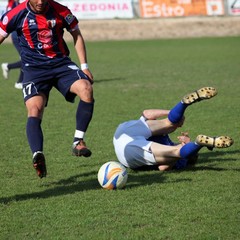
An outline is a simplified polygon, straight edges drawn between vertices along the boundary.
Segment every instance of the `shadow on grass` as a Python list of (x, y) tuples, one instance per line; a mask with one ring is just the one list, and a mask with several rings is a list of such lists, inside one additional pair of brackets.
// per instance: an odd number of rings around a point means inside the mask
[[(40, 185), (43, 187), (48, 187), (48, 189), (34, 193), (20, 194), (8, 197), (0, 197), (0, 204), (8, 204), (12, 202), (19, 201), (25, 201), (31, 199), (42, 199), (64, 195), (73, 194), (79, 192), (90, 190), (96, 190), (100, 188), (97, 178), (96, 180), (97, 173), (95, 170), (90, 172), (85, 172), (85, 173), (72, 176), (66, 179), (62, 179), (58, 181), (48, 182), (44, 182)], [(200, 163), (209, 163), (208, 166), (190, 166), (186, 169), (182, 170), (175, 170), (167, 172), (160, 172), (154, 167), (146, 169), (142, 169), (137, 171), (129, 170), (129, 175), (128, 188), (139, 187), (139, 186), (150, 185), (154, 183), (160, 183), (162, 184), (172, 182), (170, 183), (189, 182), (193, 180), (190, 178), (182, 178), (171, 180), (167, 179), (169, 174), (179, 174), (184, 171), (201, 171), (205, 170), (210, 171), (240, 171), (240, 169), (228, 168), (214, 167), (215, 163), (211, 164), (211, 161), (216, 161), (217, 156), (228, 155), (226, 154), (232, 155), (234, 154), (239, 155), (239, 150), (221, 153), (223, 152), (205, 153), (201, 153)], [(236, 161), (239, 159), (230, 157), (232, 158), (225, 159), (219, 159), (219, 161)], [(93, 175), (95, 179), (86, 180), (84, 179), (90, 177), (91, 179)]]
[[(215, 171), (240, 171), (240, 168), (233, 168), (230, 164), (228, 168), (224, 167), (216, 167), (216, 165), (219, 165), (218, 162), (232, 162), (239, 161), (239, 158), (237, 157), (236, 158), (232, 156), (238, 156), (239, 156), (240, 150), (235, 150), (233, 151), (227, 151), (221, 152), (223, 151), (218, 151), (202, 153), (198, 154), (200, 155), (199, 162), (194, 166), (189, 167), (187, 170), (190, 171), (200, 171), (204, 170)], [(208, 164), (208, 166), (200, 166), (197, 164), (204, 164)], [(223, 157), (224, 155), (224, 159)]]
[(45, 182), (41, 183), (42, 188), (43, 187), (48, 187), (48, 189), (41, 191), (32, 193), (22, 194), (17, 194), (13, 196), (9, 197), (1, 197), (0, 199), (0, 203), (3, 204), (7, 204), (11, 202), (18, 201), (23, 201), (31, 199), (43, 199), (51, 197), (55, 197), (63, 195), (73, 194), (77, 192), (99, 188), (99, 184), (98, 184), (97, 180), (89, 180), (85, 181), (81, 178), (88, 177), (94, 175), (96, 176), (97, 172), (96, 171), (92, 171), (87, 173), (75, 175), (70, 177), (66, 179), (62, 179), (58, 181), (54, 182)]
[[(202, 153), (200, 152), (199, 154), (200, 158), (200, 162), (203, 163), (207, 163), (213, 161), (225, 161), (223, 162), (230, 161), (237, 161), (238, 159), (238, 157), (234, 158), (232, 156), (234, 155), (239, 156), (240, 150), (236, 150), (230, 151), (232, 150), (224, 151), (225, 152), (218, 150), (220, 151), (214, 150), (213, 151), (215, 152), (208, 152)], [(224, 155), (224, 160), (223, 158)]]
[[(171, 180), (173, 179), (168, 178), (168, 175), (173, 173), (177, 174), (181, 172), (179, 171), (175, 171), (175, 170), (167, 172), (161, 172), (158, 170), (154, 169), (151, 170), (142, 170), (146, 173), (144, 174), (140, 174), (138, 173), (143, 171), (141, 170), (136, 171), (130, 170), (129, 172), (130, 174), (129, 179), (127, 184), (127, 188), (130, 188), (141, 187), (145, 185), (150, 185), (158, 183), (160, 184), (175, 183), (186, 182), (190, 182), (193, 180), (190, 178), (185, 178), (187, 177)], [(153, 170), (156, 172), (153, 175)]]
[[(7, 197), (0, 197), (0, 204), (8, 204), (12, 202), (23, 201), (34, 199), (43, 199), (65, 195), (73, 194), (78, 192), (101, 189), (101, 188), (96, 177), (98, 172), (92, 171), (72, 176), (66, 179), (62, 179), (58, 181), (46, 182), (41, 183), (41, 187), (47, 187), (48, 189), (32, 193), (21, 194), (17, 194), (13, 196)], [(154, 183), (164, 183), (168, 182), (166, 174), (161, 173), (159, 171), (155, 173), (151, 171), (151, 175), (149, 172), (138, 174), (130, 170), (129, 171), (129, 175), (128, 187), (137, 187), (146, 185), (150, 185)], [(187, 181), (191, 181), (191, 179), (178, 179), (173, 182)], [(94, 179), (86, 180), (83, 178), (89, 177), (93, 178), (91, 177), (94, 176)]]
[(106, 79), (108, 78), (104, 79), (96, 80), (95, 79), (94, 84), (105, 82), (120, 81), (128, 80), (125, 78), (117, 77), (115, 78), (110, 78)]

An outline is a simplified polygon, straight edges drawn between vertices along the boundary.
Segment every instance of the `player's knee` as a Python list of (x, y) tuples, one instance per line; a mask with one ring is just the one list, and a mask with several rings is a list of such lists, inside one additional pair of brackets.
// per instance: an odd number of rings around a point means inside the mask
[(28, 116), (29, 117), (36, 117), (41, 119), (43, 114), (43, 109), (38, 107), (37, 105), (32, 105), (28, 107), (27, 106)]
[(88, 81), (80, 81), (79, 84), (79, 86), (77, 90), (77, 94), (80, 98), (82, 100), (88, 102), (92, 102), (93, 100), (93, 89), (91, 83)]

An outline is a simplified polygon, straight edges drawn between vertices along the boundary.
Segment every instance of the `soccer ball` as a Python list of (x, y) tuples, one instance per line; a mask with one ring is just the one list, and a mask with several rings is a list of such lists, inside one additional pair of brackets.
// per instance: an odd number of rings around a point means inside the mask
[(107, 162), (101, 166), (98, 172), (98, 181), (101, 186), (106, 189), (120, 189), (124, 187), (125, 187), (128, 178), (128, 174), (126, 169), (121, 163), (114, 161), (110, 161), (108, 162)]

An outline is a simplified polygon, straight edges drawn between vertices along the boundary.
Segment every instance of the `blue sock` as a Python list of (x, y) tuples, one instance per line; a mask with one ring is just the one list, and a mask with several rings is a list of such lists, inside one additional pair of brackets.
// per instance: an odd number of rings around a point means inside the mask
[(32, 152), (33, 153), (39, 151), (43, 151), (43, 133), (41, 127), (41, 119), (40, 119), (36, 117), (29, 117), (27, 121), (26, 130), (26, 132), (30, 148)]
[(186, 144), (180, 149), (180, 154), (181, 158), (185, 158), (183, 159), (187, 158), (192, 155), (196, 154), (202, 147), (203, 146), (200, 146), (193, 142), (190, 142)]
[[(85, 102), (81, 100), (79, 103), (76, 114), (76, 130), (78, 130), (82, 132), (86, 132), (89, 124), (92, 118), (94, 106), (94, 101), (90, 103)], [(78, 138), (74, 138), (74, 142), (79, 140)]]
[(186, 109), (188, 106), (188, 105), (181, 102), (179, 102), (176, 106), (172, 108), (168, 116), (168, 118), (172, 123), (176, 123), (180, 122), (184, 115), (184, 113)]

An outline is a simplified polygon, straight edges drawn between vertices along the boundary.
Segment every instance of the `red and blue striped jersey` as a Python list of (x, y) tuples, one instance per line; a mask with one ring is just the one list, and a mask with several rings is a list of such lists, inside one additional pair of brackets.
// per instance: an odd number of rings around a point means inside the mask
[(69, 50), (63, 38), (64, 30), (71, 31), (78, 29), (78, 21), (68, 8), (58, 3), (53, 0), (49, 0), (44, 13), (39, 14), (32, 11), (27, 0), (26, 0), (10, 11), (4, 14), (0, 22), (0, 35), (7, 37), (11, 32), (16, 31), (17, 33), (21, 49), (21, 57), (22, 61), (25, 66), (36, 66), (49, 64), (49, 65), (57, 63), (69, 55)]

